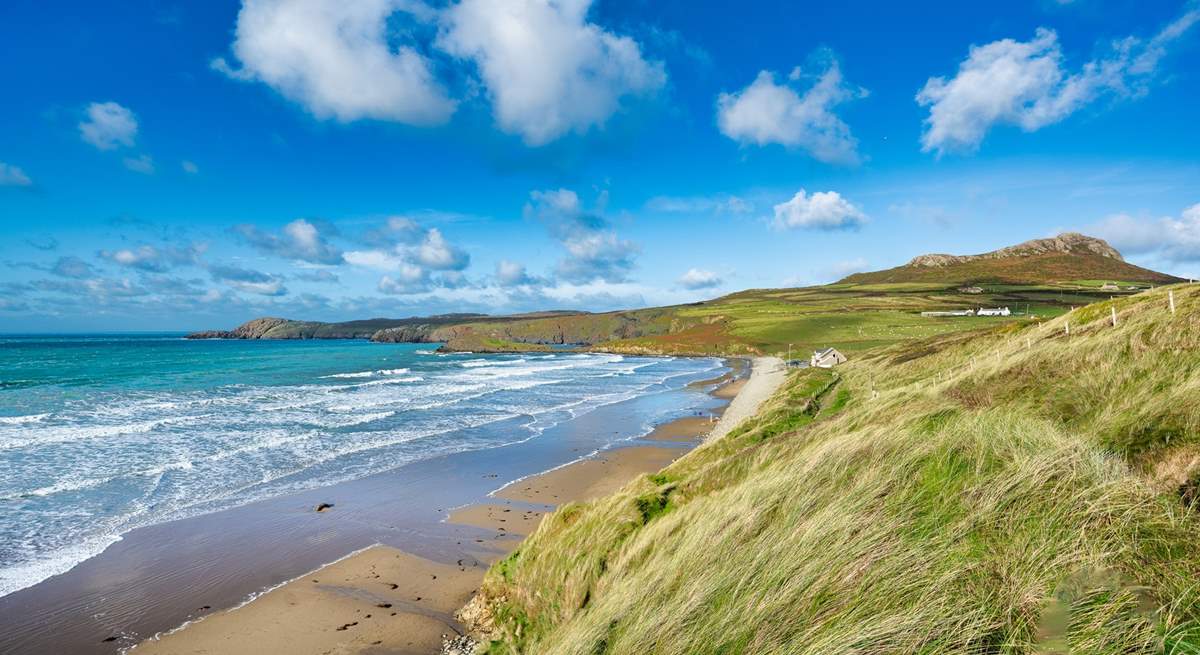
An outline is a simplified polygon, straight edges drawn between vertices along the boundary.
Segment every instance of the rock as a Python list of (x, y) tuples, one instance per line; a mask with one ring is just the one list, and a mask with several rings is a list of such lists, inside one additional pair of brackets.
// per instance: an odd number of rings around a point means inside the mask
[(457, 635), (451, 638), (443, 634), (442, 655), (473, 655), (476, 651), (480, 644), (474, 639), (466, 635)]
[(334, 504), (330, 503), (326, 503), (322, 502), (315, 507), (315, 511), (320, 513), (325, 511), (334, 507)]

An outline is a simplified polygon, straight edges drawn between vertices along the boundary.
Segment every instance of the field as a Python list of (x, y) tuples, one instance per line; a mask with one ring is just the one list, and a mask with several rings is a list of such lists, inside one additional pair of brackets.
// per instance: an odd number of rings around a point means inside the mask
[[(648, 654), (809, 653), (1067, 653), (1196, 655), (1200, 648), (1200, 286), (1175, 287), (1176, 314), (1169, 313), (1165, 289), (1089, 305), (1050, 320), (997, 322), (978, 332), (950, 331), (867, 351), (833, 371), (796, 371), (764, 411), (721, 440), (704, 445), (657, 474), (637, 480), (613, 496), (560, 508), (510, 557), (491, 568), (476, 606), (490, 617), (490, 653)], [(774, 297), (758, 292), (728, 298), (729, 326), (748, 341), (772, 348), (784, 339), (817, 338), (886, 341), (918, 324), (883, 317), (910, 309), (906, 298), (828, 297), (829, 290), (803, 290)], [(869, 321), (835, 320), (833, 307), (876, 302)], [(783, 327), (758, 319), (782, 311)]]
[[(803, 356), (815, 349), (832, 346), (850, 354), (911, 339), (983, 328), (999, 323), (1046, 320), (1080, 305), (1108, 298), (1113, 294), (1081, 286), (1023, 285), (987, 286), (982, 294), (961, 294), (955, 286), (927, 283), (867, 284), (839, 284), (796, 289), (750, 290), (707, 302), (671, 308), (676, 329), (672, 332), (605, 341), (595, 345), (599, 349), (636, 352), (666, 352), (696, 354), (770, 353), (786, 356), (790, 343), (793, 356)], [(1006, 306), (1019, 315), (1007, 318), (991, 317), (930, 318), (919, 315), (923, 311)]]

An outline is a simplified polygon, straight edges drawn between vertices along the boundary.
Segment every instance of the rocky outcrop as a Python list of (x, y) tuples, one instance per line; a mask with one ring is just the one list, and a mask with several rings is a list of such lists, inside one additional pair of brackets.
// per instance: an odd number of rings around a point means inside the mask
[(941, 267), (981, 260), (1032, 256), (1053, 253), (1088, 255), (1096, 255), (1120, 261), (1125, 261), (1119, 252), (1103, 240), (1078, 233), (1069, 232), (1050, 238), (1033, 240), (986, 253), (974, 255), (927, 254), (916, 257), (907, 264), (911, 267)]
[(226, 331), (214, 330), (197, 332), (186, 336), (190, 339), (261, 339), (272, 330), (290, 322), (287, 318), (263, 317), (248, 321), (232, 330)]
[(433, 339), (433, 335), (440, 326), (428, 324), (415, 324), (378, 330), (369, 339), (374, 342), (387, 343), (430, 343), (441, 340)]

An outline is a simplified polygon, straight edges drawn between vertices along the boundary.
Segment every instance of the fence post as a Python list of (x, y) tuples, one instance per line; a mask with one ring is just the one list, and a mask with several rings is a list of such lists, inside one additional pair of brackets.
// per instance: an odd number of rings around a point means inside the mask
[(1169, 305), (1171, 314), (1175, 314), (1175, 303), (1173, 295), (1173, 290), (1169, 290), (1168, 294), (1169, 298)]
[(1064, 322), (1065, 335), (1068, 337), (1070, 336), (1069, 320)]
[(1112, 326), (1115, 327), (1117, 326), (1117, 316), (1115, 310), (1115, 306), (1110, 307), (1111, 312)]

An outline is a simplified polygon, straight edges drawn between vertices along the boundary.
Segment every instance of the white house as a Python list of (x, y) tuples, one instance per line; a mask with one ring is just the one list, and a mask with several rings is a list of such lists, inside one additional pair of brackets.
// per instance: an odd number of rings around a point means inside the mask
[(847, 361), (847, 357), (832, 347), (817, 351), (815, 350), (810, 360), (810, 366), (824, 368), (829, 368)]
[(980, 308), (976, 313), (977, 316), (1011, 316), (1011, 311), (1007, 306), (1002, 308)]

